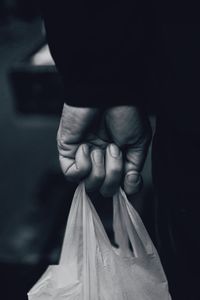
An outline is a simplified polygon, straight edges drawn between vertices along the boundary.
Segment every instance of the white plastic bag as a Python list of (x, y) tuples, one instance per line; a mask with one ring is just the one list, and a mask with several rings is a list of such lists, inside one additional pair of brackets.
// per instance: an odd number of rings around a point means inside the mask
[[(90, 200), (85, 192), (84, 184), (82, 182), (76, 190), (72, 203), (63, 244), (59, 265), (55, 266), (50, 266), (28, 294), (29, 300), (138, 300), (170, 300), (167, 281), (156, 250), (138, 214), (128, 201), (124, 192), (121, 190), (114, 196), (113, 203), (114, 212), (113, 225), (116, 243), (119, 245), (119, 248), (112, 247), (101, 222)], [(130, 241), (133, 251), (129, 248), (129, 241)]]

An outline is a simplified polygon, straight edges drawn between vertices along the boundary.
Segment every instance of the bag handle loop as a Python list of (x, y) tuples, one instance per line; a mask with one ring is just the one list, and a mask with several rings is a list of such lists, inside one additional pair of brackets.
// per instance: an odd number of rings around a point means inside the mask
[(114, 195), (113, 200), (113, 225), (116, 242), (123, 251), (128, 251), (129, 247), (129, 239), (134, 252), (134, 256), (138, 257), (147, 254), (152, 254), (155, 252), (155, 248), (151, 240), (139, 215), (133, 207), (128, 200), (124, 191), (120, 188), (118, 192)]

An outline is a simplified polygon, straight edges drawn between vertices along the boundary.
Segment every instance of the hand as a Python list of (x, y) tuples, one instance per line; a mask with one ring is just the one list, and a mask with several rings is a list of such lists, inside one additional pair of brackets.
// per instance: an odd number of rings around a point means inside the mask
[(95, 108), (82, 108), (72, 107), (64, 104), (63, 111), (57, 137), (60, 163), (62, 169), (68, 180), (76, 181), (85, 180), (86, 190), (98, 190), (105, 196), (110, 196), (114, 194), (121, 184), (127, 194), (137, 193), (142, 186), (142, 181), (140, 173), (144, 164), (151, 138), (151, 130), (148, 119), (139, 109), (133, 106), (119, 106), (107, 109), (103, 111)]

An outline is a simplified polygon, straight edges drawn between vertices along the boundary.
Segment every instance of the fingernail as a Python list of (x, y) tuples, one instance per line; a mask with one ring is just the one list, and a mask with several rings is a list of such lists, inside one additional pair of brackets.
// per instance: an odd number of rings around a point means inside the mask
[(128, 174), (127, 177), (127, 182), (130, 184), (137, 183), (139, 179), (139, 175), (134, 173), (130, 174)]
[(95, 165), (101, 165), (103, 162), (104, 158), (103, 154), (101, 150), (94, 150), (92, 153), (93, 158), (95, 163), (97, 164)]
[(112, 157), (117, 158), (120, 154), (120, 150), (115, 144), (111, 144), (109, 148), (110, 149), (110, 153)]
[(82, 145), (83, 152), (87, 155), (89, 154), (89, 148), (87, 144), (83, 144), (85, 145)]

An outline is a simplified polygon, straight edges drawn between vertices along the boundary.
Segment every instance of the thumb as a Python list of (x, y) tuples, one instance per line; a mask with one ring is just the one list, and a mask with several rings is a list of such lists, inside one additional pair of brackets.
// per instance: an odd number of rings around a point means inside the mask
[(125, 192), (130, 195), (138, 192), (141, 190), (143, 183), (141, 174), (140, 174), (144, 164), (146, 156), (146, 149), (138, 149), (134, 147), (127, 150), (126, 155), (125, 165), (124, 188)]

